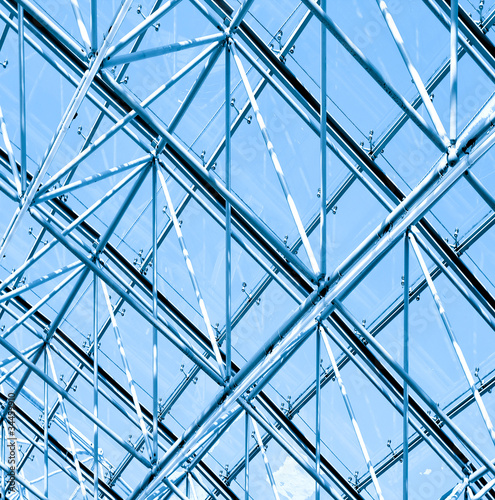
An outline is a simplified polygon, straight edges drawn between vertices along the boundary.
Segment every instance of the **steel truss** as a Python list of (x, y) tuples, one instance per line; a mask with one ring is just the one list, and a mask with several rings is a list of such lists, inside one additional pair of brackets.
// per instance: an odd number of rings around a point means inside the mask
[[(54, 498), (66, 484), (66, 498), (250, 498), (255, 458), (262, 455), (267, 484), (275, 498), (281, 497), (268, 446), (271, 442), (297, 463), (306, 482), (313, 482), (315, 498), (388, 498), (383, 482), (389, 471), (400, 471), (402, 498), (409, 498), (411, 461), (427, 446), (454, 479), (444, 487), (442, 498), (495, 498), (493, 450), (489, 454), (473, 440), (474, 430), (459, 426), (455, 417), (476, 409), (490, 443), (495, 444), (490, 398), (495, 379), (489, 362), (481, 376), (467, 363), (461, 334), (451, 322), (435, 285), (443, 276), (491, 330), (495, 330), (495, 301), (487, 276), (478, 274), (463, 256), (495, 223), (495, 198), (472, 170), (494, 145), (495, 96), (471, 114), (468, 125), (459, 133), (457, 77), (460, 58), (470, 58), (488, 80), (495, 84), (495, 48), (487, 34), (495, 20), (495, 11), (475, 23), (458, 1), (422, 1), (450, 33), (450, 55), (427, 82), (422, 81), (386, 3), (377, 0), (377, 7), (418, 93), (410, 103), (335, 22), (326, 1), (303, 0), (297, 9), (304, 14), (283, 44), (281, 30), (267, 43), (250, 19), (257, 2), (246, 0), (235, 8), (222, 0), (157, 0), (147, 8), (123, 0), (107, 26), (102, 26), (96, 0), (86, 9), (76, 0), (70, 1), (78, 32), (71, 37), (35, 1), (0, 0), (1, 50), (9, 37), (17, 38), (19, 82), (19, 143), (10, 140), (15, 125), (1, 111), (0, 198), (5, 206), (0, 256), (16, 263), (11, 272), (3, 264), (0, 288), (1, 348), (5, 358), (0, 364), (2, 443), (2, 495), (7, 487), (6, 447), (10, 402), (15, 399), (17, 436), (24, 448), (16, 454), (17, 497)], [(336, 41), (374, 79), (376, 93), (385, 91), (397, 105), (395, 122), (365, 150), (328, 109), (327, 40)], [(415, 335), (409, 306), (430, 291), (450, 344), (467, 382), (444, 408), (411, 376), (409, 339)], [(305, 222), (293, 198), (294, 187), (271, 139), (269, 123), (260, 103), (268, 91), (276, 94), (319, 141), (319, 208)], [(290, 246), (234, 191), (233, 150), (244, 122), (262, 136), (267, 160), (274, 169), (298, 238)], [(29, 156), (29, 104), (26, 78), (29, 74), (28, 53), (43, 59), (74, 92), (38, 165)], [(215, 326), (207, 308), (209, 303), (180, 219), (194, 205), (224, 233), (225, 253), (224, 322)], [(329, 266), (328, 216), (359, 182), (387, 214), (372, 232), (334, 269)], [(402, 419), (402, 442), (372, 454), (355, 412), (358, 402), (346, 393), (346, 375), (353, 367), (383, 398), (382, 402)], [(212, 74), (219, 67), (225, 74), (219, 113), (225, 116), (221, 137), (207, 157), (181, 138), (180, 127)], [(416, 186), (406, 192), (382, 166), (386, 147), (411, 122), (439, 157)], [(348, 305), (362, 282), (399, 246), (404, 248), (403, 288), (367, 326)], [(296, 307), (242, 364), (235, 351), (236, 330), (274, 283)], [(449, 245), (431, 208), (462, 182), (486, 203), (486, 215), (462, 238)], [(364, 462), (342, 466), (327, 450), (322, 415), (326, 391), (335, 380)], [(141, 101), (133, 91), (126, 74), (136, 63), (194, 48), (196, 55)], [(281, 407), (270, 383), (289, 366), (293, 355), (312, 343), (316, 344), (312, 382)], [(189, 4), (207, 27), (196, 38), (150, 47), (142, 41), (183, 4)], [(291, 62), (295, 44), (315, 21), (319, 27), (320, 96), (313, 95)], [(179, 242), (197, 303), (188, 309), (172, 294), (159, 270), (168, 242)], [(117, 226), (132, 216), (133, 202), (145, 191), (150, 210), (149, 242), (134, 261), (120, 245)], [(126, 309), (151, 330), (151, 369), (147, 387), (139, 387), (133, 348), (127, 346)], [(241, 306), (234, 311), (233, 247), (249, 257), (264, 277), (249, 292), (243, 284)], [(192, 422), (182, 422), (181, 436), (168, 416), (178, 414), (197, 378), (203, 378), (214, 396)], [(89, 102), (97, 112), (88, 129), (77, 129), (84, 142), (78, 153), (54, 170), (57, 155), (70, 140), (72, 122)], [(105, 170), (96, 165), (101, 149), (117, 137), (139, 149), (140, 155)], [(219, 473), (213, 448), (235, 432), (242, 416), (242, 445), (234, 465)], [(169, 390), (159, 371), (164, 345), (189, 360), (182, 379)], [(168, 124), (154, 112), (153, 105), (196, 73)], [(90, 324), (83, 346), (68, 318), (90, 286)], [(380, 335), (399, 316), (403, 320), (402, 358), (394, 359)], [(449, 126), (445, 128), (430, 95), (449, 76)], [(103, 363), (104, 344), (115, 336), (122, 376), (118, 379)], [(327, 185), (333, 157), (350, 171), (333, 193)], [(100, 187), (106, 178), (112, 185), (91, 204), (78, 203), (73, 195)], [(309, 433), (299, 415), (309, 409), (315, 420)], [(54, 268), (51, 258), (59, 250), (71, 261)], [(111, 202), (115, 210), (100, 224), (97, 217)], [(119, 429), (131, 429), (138, 438), (126, 440)], [(416, 258), (422, 274), (413, 278), (411, 270)], [(165, 199), (167, 223), (159, 221)], [(345, 466), (360, 469), (348, 479)], [(223, 164), (224, 178), (214, 171)], [(84, 168), (96, 164), (90, 176)], [(132, 8), (140, 15), (130, 19)]]

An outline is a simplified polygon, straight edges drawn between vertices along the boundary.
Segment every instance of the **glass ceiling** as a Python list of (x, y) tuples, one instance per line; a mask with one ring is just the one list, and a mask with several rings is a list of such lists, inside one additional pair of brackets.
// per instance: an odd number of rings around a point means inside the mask
[(495, 1), (463, 0), (302, 0), (150, 0), (0, 0), (0, 308), (1, 498), (20, 499), (325, 499), (495, 499), (495, 284), (495, 178), (493, 171), (495, 132)]

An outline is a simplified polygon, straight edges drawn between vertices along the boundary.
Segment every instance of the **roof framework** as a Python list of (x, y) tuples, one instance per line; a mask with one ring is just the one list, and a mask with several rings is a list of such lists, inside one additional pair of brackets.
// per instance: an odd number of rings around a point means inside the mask
[(495, 498), (494, 343), (495, 318), (493, 232), (495, 206), (492, 162), (495, 116), (495, 48), (491, 35), (495, 5), (444, 0), (334, 2), (186, 0), (132, 2), (0, 0), (0, 53), (5, 60), (0, 77), (0, 201), (1, 444), (2, 494), (9, 488), (9, 446), (15, 434), (15, 489), (8, 498), (343, 498)]

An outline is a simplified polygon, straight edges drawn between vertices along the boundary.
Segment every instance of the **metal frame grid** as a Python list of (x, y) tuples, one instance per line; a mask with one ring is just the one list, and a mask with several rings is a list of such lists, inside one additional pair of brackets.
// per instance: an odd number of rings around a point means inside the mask
[[(16, 435), (16, 489), (9, 498), (224, 498), (284, 497), (271, 450), (290, 458), (310, 492), (299, 498), (470, 498), (495, 498), (493, 407), (494, 365), (489, 343), (477, 358), (470, 350), (473, 330), (457, 316), (475, 317), (492, 336), (495, 325), (495, 302), (488, 264), (483, 270), (467, 255), (490, 236), (495, 219), (495, 201), (487, 184), (495, 121), (495, 96), (466, 113), (457, 80), (464, 59), (492, 86), (495, 81), (495, 48), (490, 34), (495, 12), (480, 2), (478, 23), (458, 0), (417, 0), (450, 42), (441, 65), (425, 76), (394, 13), (397, 2), (376, 1), (373, 21), (385, 42), (413, 85), (395, 87), (369, 44), (369, 56), (333, 18), (341, 17), (331, 1), (285, 2), (295, 12), (276, 31), (268, 17), (258, 22), (260, 1), (247, 0), (234, 6), (222, 0), (157, 0), (153, 3), (119, 2), (0, 0), (0, 52), (10, 50), (0, 97), (0, 195), (2, 216), (0, 307), (2, 496), (8, 485), (8, 429), (13, 424)], [(393, 123), (361, 141), (337, 114), (349, 104), (333, 102), (330, 69), (339, 50), (376, 97), (376, 107), (391, 104)], [(269, 94), (292, 116), (287, 134), (306, 134), (318, 154), (310, 164), (319, 189), (309, 215), (298, 207), (302, 196), (284, 151), (277, 149)], [(240, 138), (257, 135), (258, 152), (275, 175), (272, 188), (286, 204), (280, 209), (293, 226), (292, 243), (238, 186), (252, 175), (238, 157)], [(415, 366), (418, 340), (418, 314), (433, 307), (431, 344), (444, 343), (434, 356), (442, 370), (454, 365), (460, 377), (454, 388), (429, 384)], [(376, 206), (374, 217), (362, 213), (364, 231), (334, 266), (335, 240), (329, 241), (340, 203), (351, 203), (360, 212), (360, 196), (368, 196)], [(444, 224), (434, 209), (461, 187), (482, 206), (482, 215), (472, 214), (469, 230), (446, 237)], [(429, 152), (408, 185), (386, 158), (388, 150), (416, 141), (406, 131), (420, 137), (418, 150)], [(239, 350), (242, 323), (274, 293), (283, 294), (283, 310), (270, 314), (269, 333), (249, 326), (255, 349)], [(174, 33), (168, 38), (152, 39), (185, 4), (202, 21), (193, 25), (194, 37)], [(46, 103), (33, 104), (30, 93), (37, 78), (58, 89), (69, 89), (60, 112)], [(221, 279), (210, 283), (200, 262), (209, 235), (220, 242)], [(297, 63), (299, 42), (310, 32), (318, 43), (311, 55), (320, 81), (308, 81)], [(217, 108), (208, 107), (208, 148), (186, 128), (204, 118), (200, 95), (212, 84)], [(377, 444), (367, 421), (374, 415), (385, 422), (393, 414), (401, 438)], [(353, 451), (340, 451), (325, 423), (338, 418), (348, 423), (341, 430)], [(122, 148), (123, 162), (105, 166), (101, 153), (110, 143)], [(152, 92), (133, 84), (145, 67), (155, 70)], [(165, 78), (159, 64), (180, 53), (185, 63)], [(235, 287), (241, 260), (246, 274), (260, 275), (258, 283)], [(391, 287), (382, 283), (392, 258), (401, 271)], [(436, 481), (417, 483), (417, 468), (440, 472)], [(202, 384), (206, 404), (189, 411), (197, 384)], [(56, 9), (73, 9), (70, 26), (60, 25)], [(460, 311), (452, 311), (442, 290), (446, 287), (456, 295)], [(33, 59), (43, 61), (50, 76), (32, 75)], [(309, 376), (302, 387), (290, 373), (297, 365)], [(186, 276), (194, 305), (180, 299)], [(364, 400), (371, 393), (377, 413), (366, 414)], [(35, 137), (33, 115), (48, 129)], [(432, 94), (443, 89), (448, 104), (437, 104)], [(361, 305), (359, 297), (379, 303), (373, 312)], [(37, 161), (32, 142), (43, 143), (44, 154)], [(17, 111), (3, 114), (10, 92)], [(184, 274), (166, 273), (171, 258)], [(202, 246), (193, 233), (206, 223)], [(358, 396), (352, 385), (357, 376), (365, 388)], [(279, 395), (284, 378), (291, 395)], [(339, 167), (346, 173), (336, 180), (330, 175)], [(8, 420), (14, 399), (15, 422)], [(386, 299), (374, 300), (372, 288)]]

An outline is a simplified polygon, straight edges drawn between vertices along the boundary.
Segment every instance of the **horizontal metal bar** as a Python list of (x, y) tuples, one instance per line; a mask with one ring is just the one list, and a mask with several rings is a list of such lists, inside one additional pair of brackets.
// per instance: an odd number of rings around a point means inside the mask
[(40, 189), (39, 194), (35, 197), (34, 204), (45, 202), (56, 197), (60, 197), (81, 188), (85, 186), (90, 185), (105, 179), (119, 174), (135, 167), (143, 166), (152, 159), (152, 155), (150, 154), (135, 160), (93, 175), (77, 181), (67, 184), (62, 187), (48, 191), (48, 188)]
[(189, 49), (224, 39), (226, 35), (223, 33), (218, 33), (216, 34), (208, 35), (189, 40), (180, 41), (159, 47), (148, 49), (114, 57), (110, 56), (102, 63), (102, 68), (115, 65), (127, 64), (132, 62), (144, 60), (149, 58), (156, 57)]

